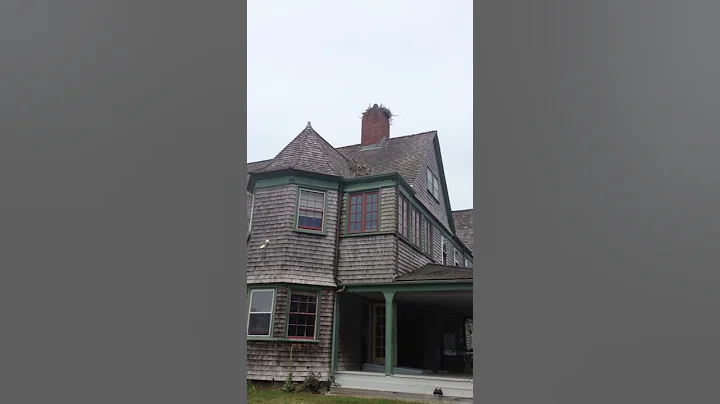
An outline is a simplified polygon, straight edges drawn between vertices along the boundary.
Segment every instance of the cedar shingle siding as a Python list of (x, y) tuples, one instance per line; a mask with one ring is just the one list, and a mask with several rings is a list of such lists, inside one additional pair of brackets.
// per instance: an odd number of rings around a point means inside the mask
[[(327, 380), (331, 363), (333, 307), (338, 280), (344, 285), (393, 282), (395, 278), (413, 274), (415, 270), (442, 263), (441, 237), (454, 231), (451, 220), (461, 225), (456, 237), (444, 237), (454, 245), (449, 251), (449, 265), (454, 265), (455, 248), (463, 251), (462, 245), (472, 248), (472, 211), (453, 212), (453, 219), (448, 218), (449, 206), (443, 189), (446, 185), (439, 170), (436, 132), (382, 139), (379, 143), (367, 146), (356, 145), (334, 148), (312, 129), (310, 124), (272, 159), (248, 164), (247, 186), (254, 184), (248, 191), (247, 216), (252, 223), (247, 242), (247, 282), (250, 288), (275, 288), (276, 294), (271, 340), (248, 339), (248, 380), (284, 381), (290, 369), (290, 347), (293, 346), (293, 373), (296, 381), (300, 381), (311, 372)], [(292, 343), (286, 340), (286, 314), (289, 289), (299, 289), (303, 285), (322, 289), (319, 307), (318, 341)], [(361, 297), (341, 292), (339, 310), (338, 369), (343, 370), (358, 370), (364, 361), (358, 348), (367, 331), (359, 319), (363, 318)], [(414, 204), (423, 205), (445, 229), (433, 228), (433, 258), (429, 257), (397, 235), (399, 187), (415, 196)], [(362, 184), (362, 177), (369, 177), (367, 181), (379, 181), (378, 226), (377, 231), (360, 234), (348, 234), (348, 192), (338, 193), (338, 188), (328, 189), (336, 182), (342, 191), (345, 180), (353, 179), (353, 184)], [(298, 195), (307, 183), (317, 184), (310, 189), (325, 192), (323, 231), (311, 234), (297, 230)], [(428, 166), (441, 182), (440, 198), (437, 202), (427, 191), (427, 170)]]
[[(293, 343), (292, 363), (294, 380), (301, 381), (312, 372), (324, 379), (328, 378), (330, 367), (332, 331), (332, 321), (334, 298), (334, 292), (330, 290), (323, 290), (320, 302), (320, 326), (318, 330), (318, 343)], [(290, 369), (290, 343), (283, 341), (267, 341), (247, 340), (247, 378), (251, 380), (276, 381), (284, 381)], [(274, 338), (284, 338), (286, 320), (285, 316), (288, 290), (286, 287), (277, 287), (276, 306), (273, 333)]]
[[(306, 234), (295, 232), (297, 209), (298, 185), (287, 185), (269, 188), (257, 189), (254, 195), (253, 226), (248, 246), (247, 283), (298, 283), (323, 286), (335, 286), (334, 275), (335, 233), (337, 229), (337, 191), (326, 191), (326, 207), (324, 221), (325, 235)], [(263, 249), (257, 248), (269, 239), (269, 244)]]

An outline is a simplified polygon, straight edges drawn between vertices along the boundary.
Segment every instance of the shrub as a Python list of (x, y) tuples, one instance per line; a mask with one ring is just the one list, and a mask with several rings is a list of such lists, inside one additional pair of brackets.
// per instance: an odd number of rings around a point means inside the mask
[(301, 387), (302, 391), (309, 392), (315, 394), (320, 394), (325, 392), (329, 390), (329, 383), (320, 381), (314, 373), (310, 373), (304, 380)]
[(281, 390), (286, 392), (291, 393), (295, 391), (296, 387), (293, 382), (293, 375), (292, 371), (290, 371), (281, 389)]

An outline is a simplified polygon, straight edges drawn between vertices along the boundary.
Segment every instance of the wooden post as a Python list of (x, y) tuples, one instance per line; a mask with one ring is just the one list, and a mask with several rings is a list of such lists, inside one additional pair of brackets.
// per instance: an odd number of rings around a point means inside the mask
[(330, 375), (333, 379), (337, 369), (338, 359), (339, 330), (338, 332), (339, 324), (339, 297), (336, 290), (335, 294), (334, 305), (333, 311), (334, 311), (333, 319), (332, 334), (331, 357), (331, 364)]
[(389, 376), (393, 374), (394, 360), (394, 343), (393, 345), (395, 329), (394, 328), (394, 315), (393, 304), (395, 291), (384, 291), (383, 294), (385, 298), (385, 371), (385, 375)]

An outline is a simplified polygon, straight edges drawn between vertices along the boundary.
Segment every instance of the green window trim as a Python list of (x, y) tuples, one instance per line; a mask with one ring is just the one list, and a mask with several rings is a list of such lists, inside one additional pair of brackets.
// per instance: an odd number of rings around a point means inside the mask
[[(284, 339), (282, 340), (293, 342), (319, 342), (319, 336), (320, 332), (319, 328), (320, 324), (320, 317), (323, 293), (322, 289), (309, 286), (286, 286), (287, 292), (287, 296), (284, 332)], [(296, 293), (309, 294), (315, 294), (316, 298), (315, 325), (314, 323), (314, 335), (312, 339), (304, 338), (295, 338), (288, 336), (291, 297), (294, 292)]]
[[(273, 338), (275, 315), (277, 300), (277, 287), (264, 285), (258, 287), (251, 287), (247, 289), (248, 295), (247, 299), (248, 306), (247, 313), (246, 334), (249, 339), (251, 338), (255, 339), (260, 338), (269, 339)], [(271, 302), (269, 333), (268, 335), (249, 335), (250, 322), (252, 301), (253, 293), (262, 291), (272, 291), (273, 295)], [(266, 312), (260, 312), (264, 314)]]
[[(326, 234), (327, 212), (328, 194), (326, 189), (304, 186), (298, 186), (296, 199), (295, 214), (295, 220), (294, 231), (302, 233), (324, 235)], [(300, 224), (300, 202), (303, 191), (308, 192), (321, 194), (323, 195), (322, 214), (321, 225), (319, 229), (315, 228), (310, 228), (309, 226), (301, 227)], [(320, 212), (318, 210), (314, 212)]]
[[(407, 187), (402, 186), (399, 188), (398, 209), (398, 221), (400, 220), (399, 215), (401, 204), (401, 200), (405, 200), (408, 205), (408, 209), (414, 209), (420, 212), (422, 217), (429, 221), (433, 227), (433, 232), (437, 230), (440, 236), (442, 237), (456, 249), (470, 253), (472, 253), (465, 247), (460, 247), (453, 241), (457, 241), (457, 237), (452, 235), (439, 221), (436, 217), (431, 214), (427, 207), (426, 207), (418, 200), (414, 194), (414, 191), (408, 191)], [(400, 224), (398, 223), (397, 231), (400, 235)]]
[[(347, 235), (374, 234), (380, 232), (381, 225), (382, 207), (381, 194), (382, 189), (374, 189), (367, 189), (344, 193), (346, 223), (342, 232)], [(365, 216), (366, 214), (366, 199), (368, 195), (375, 195), (377, 207), (376, 216), (377, 214), (375, 228), (370, 230), (366, 229), (367, 221)], [(352, 219), (351, 215), (352, 203), (352, 198), (355, 196), (361, 196), (361, 213), (360, 230), (351, 230)]]

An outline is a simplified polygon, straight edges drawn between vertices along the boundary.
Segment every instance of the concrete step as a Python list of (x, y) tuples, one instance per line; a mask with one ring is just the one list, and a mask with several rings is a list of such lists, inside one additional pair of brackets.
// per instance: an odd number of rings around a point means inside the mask
[(357, 397), (389, 399), (415, 402), (430, 403), (466, 404), (471, 404), (473, 402), (472, 398), (465, 398), (442, 396), (422, 394), (402, 393), (371, 390), (345, 388), (341, 387), (333, 387), (330, 391), (330, 395), (349, 396)]
[(473, 380), (442, 377), (400, 375), (386, 376), (383, 374), (379, 374), (367, 372), (337, 372), (335, 376), (335, 382), (337, 387), (357, 390), (372, 390), (384, 392), (390, 392), (411, 394), (432, 395), (436, 388), (441, 389), (445, 397), (473, 398)]

